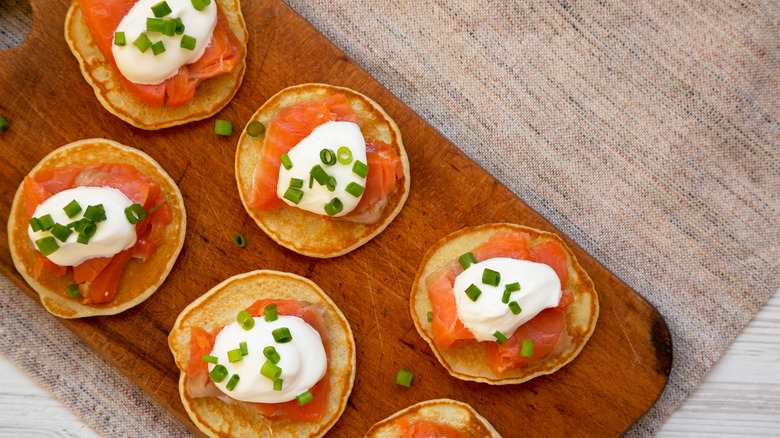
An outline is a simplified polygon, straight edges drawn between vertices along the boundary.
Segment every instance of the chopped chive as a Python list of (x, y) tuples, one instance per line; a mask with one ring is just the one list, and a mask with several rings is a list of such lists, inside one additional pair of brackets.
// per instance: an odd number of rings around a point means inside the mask
[(313, 186), (314, 177), (311, 173), (310, 175), (309, 184), (309, 188), (310, 190)]
[(1, 116), (0, 117), (0, 132), (3, 131), (4, 131), (9, 127), (9, 123), (6, 120), (6, 119)]
[(159, 42), (153, 44), (151, 48), (152, 48), (153, 53), (155, 57), (156, 56), (166, 51), (163, 41), (157, 41)]
[(124, 32), (115, 32), (114, 37), (114, 45), (119, 46), (125, 46), (126, 44), (126, 37)]
[(324, 149), (320, 151), (320, 159), (323, 164), (328, 165), (332, 165), (336, 163), (337, 159), (336, 155), (334, 151), (329, 149)]
[(272, 322), (277, 320), (278, 319), (277, 310), (277, 305), (273, 303), (272, 304), (268, 304), (264, 309), (264, 317), (266, 322)]
[(66, 291), (70, 297), (74, 298), (79, 298), (81, 297), (80, 290), (78, 284), (71, 284), (66, 287)]
[(87, 238), (91, 238), (95, 234), (97, 229), (97, 225), (93, 222), (90, 221), (90, 223), (83, 227), (81, 231), (76, 231), (79, 232), (81, 236), (83, 236)]
[(478, 287), (473, 284), (471, 284), (465, 291), (466, 295), (473, 301), (475, 301), (478, 299), (482, 292), (481, 291)]
[(242, 360), (243, 359), (243, 355), (240, 349), (235, 349), (233, 350), (229, 350), (227, 353), (229, 363), (234, 363)]
[(234, 390), (240, 379), (240, 378), (238, 374), (233, 374), (230, 379), (226, 385), (226, 389), (230, 391)]
[(52, 235), (62, 242), (65, 242), (69, 236), (74, 232), (66, 226), (65, 226), (58, 223), (52, 227), (51, 232)]
[(516, 301), (508, 302), (508, 306), (514, 315), (516, 315), (520, 314), (522, 310), (518, 303)]
[(55, 238), (51, 236), (48, 236), (43, 238), (36, 240), (36, 245), (43, 256), (48, 256), (55, 252), (59, 249), (59, 245), (57, 243)]
[(469, 252), (462, 255), (458, 258), (460, 264), (464, 270), (468, 268), (470, 265), (478, 263), (477, 262), (475, 256), (470, 252)]
[(188, 35), (183, 35), (180, 41), (180, 47), (189, 50), (194, 50), (195, 47), (197, 42), (197, 39)]
[(516, 283), (506, 284), (505, 286), (505, 290), (511, 292), (517, 291), (521, 289), (519, 282), (514, 282)]
[(282, 390), (283, 380), (284, 379), (278, 379), (274, 381), (273, 386), (273, 390), (280, 391)]
[(155, 17), (164, 17), (172, 12), (169, 6), (165, 0), (164, 0), (150, 7)]
[(175, 35), (176, 26), (176, 22), (173, 20), (165, 20), (163, 29), (162, 34), (171, 37)]
[(42, 231), (42, 227), (38, 219), (33, 217), (28, 220), (28, 222), (34, 232)]
[(146, 218), (147, 213), (143, 207), (139, 204), (132, 204), (131, 206), (127, 207), (124, 211), (127, 219), (130, 224), (135, 224), (142, 221)]
[(143, 53), (151, 47), (153, 43), (151, 41), (146, 35), (142, 33), (139, 36), (133, 43), (134, 47), (135, 46)]
[(290, 187), (298, 188), (302, 188), (304, 183), (303, 180), (296, 178), (291, 178), (290, 181)]
[(217, 119), (215, 123), (215, 128), (214, 132), (216, 135), (227, 136), (232, 135), (232, 130), (233, 126), (232, 122), (224, 120)]
[(359, 184), (355, 182), (351, 182), (346, 186), (345, 191), (355, 197), (360, 197), (363, 193), (365, 189), (365, 187), (364, 187)]
[(146, 30), (150, 32), (162, 32), (164, 28), (164, 21), (162, 18), (158, 18), (148, 17), (146, 20)]
[(495, 343), (500, 345), (501, 344), (505, 343), (507, 340), (507, 338), (499, 331), (495, 331), (493, 335), (497, 338), (496, 339)]
[(509, 303), (511, 292), (507, 290), (504, 290), (501, 301), (505, 304)]
[(252, 137), (257, 137), (265, 132), (265, 128), (264, 124), (258, 121), (254, 121), (247, 124), (246, 130), (247, 134)]
[(500, 273), (491, 269), (485, 268), (483, 272), (482, 279), (482, 283), (487, 285), (496, 286), (500, 283)]
[(359, 176), (365, 179), (367, 175), (369, 170), (369, 167), (365, 164), (358, 160), (355, 160), (354, 164), (353, 165), (352, 172)]
[(337, 154), (337, 158), (340, 164), (349, 165), (352, 161), (352, 153), (350, 149), (346, 146), (338, 147)]
[(174, 22), (175, 28), (175, 34), (178, 35), (182, 35), (185, 29), (185, 27), (182, 22), (181, 18), (178, 17), (172, 20)]
[(432, 311), (428, 311), (430, 312), (427, 312), (427, 320), (430, 324), (433, 320), (433, 315)]
[(271, 363), (276, 364), (280, 361), (280, 356), (276, 350), (274, 346), (268, 346), (263, 349), (263, 354)]
[(337, 198), (333, 198), (330, 202), (325, 205), (324, 208), (325, 213), (329, 216), (333, 216), (339, 213), (343, 210), (343, 203)]
[(402, 386), (409, 388), (413, 379), (414, 375), (413, 373), (403, 369), (399, 369), (396, 378), (396, 383)]
[(167, 203), (168, 202), (164, 200), (163, 202), (154, 207), (147, 211), (147, 215), (151, 215), (153, 213), (158, 209)]
[(237, 246), (242, 248), (246, 246), (247, 242), (246, 238), (241, 234), (240, 233), (236, 233), (235, 235), (234, 233), (233, 240), (234, 242)]
[(245, 310), (241, 310), (237, 315), (237, 321), (239, 324), (243, 324), (248, 318), (252, 318), (249, 312)]
[(88, 219), (94, 223), (97, 223), (106, 220), (106, 217), (104, 207), (101, 203), (96, 205), (92, 205), (88, 206), (84, 213), (83, 217)]
[(329, 176), (326, 184), (326, 188), (331, 192), (335, 191), (337, 184), (337, 182), (334, 176)]
[(80, 234), (77, 238), (77, 243), (86, 245), (89, 241), (91, 238), (91, 236)]
[(218, 362), (218, 358), (214, 356), (204, 354), (203, 356), (202, 354), (202, 361), (210, 363), (217, 364)]
[(209, 373), (209, 376), (213, 382), (219, 383), (223, 381), (227, 376), (228, 372), (225, 366), (217, 364)]
[(329, 176), (325, 170), (318, 164), (311, 169), (310, 173), (314, 178), (318, 184), (323, 185), (327, 184)]
[(244, 356), (248, 355), (248, 348), (246, 342), (241, 342), (239, 345), (239, 349), (243, 357)]
[(281, 343), (289, 343), (292, 339), (291, 333), (287, 327), (283, 327), (275, 329), (271, 332), (276, 342)]
[(301, 201), (304, 194), (303, 190), (293, 187), (288, 187), (283, 196), (283, 198), (288, 200), (297, 205)]
[(313, 400), (313, 396), (309, 390), (307, 390), (307, 391), (301, 394), (296, 397), (298, 401), (299, 406), (302, 406), (312, 401)]
[(260, 372), (262, 375), (273, 381), (277, 380), (281, 375), (282, 369), (273, 363), (268, 359), (262, 366)]
[(534, 343), (534, 341), (529, 339), (523, 339), (521, 349), (520, 355), (524, 357), (532, 357), (533, 353)]
[(64, 207), (63, 208), (64, 211), (68, 217), (68, 218), (72, 218), (77, 214), (82, 211), (81, 207), (75, 199), (72, 201)]
[(287, 154), (282, 154), (280, 157), (281, 162), (283, 166), (284, 166), (286, 170), (290, 170), (293, 166), (292, 162)]
[(50, 214), (45, 215), (38, 218), (38, 221), (43, 231), (47, 231), (49, 230), (54, 226), (55, 222), (52, 218)]
[(245, 320), (241, 324), (242, 328), (247, 331), (252, 329), (255, 325), (254, 318), (250, 316), (250, 317)]
[[(75, 222), (75, 226), (74, 224), (73, 227), (75, 231), (80, 233), (84, 233), (86, 229), (96, 225), (89, 219), (87, 218), (83, 218)], [(70, 227), (73, 223), (67, 225)]]
[(211, 0), (191, 0), (192, 5), (196, 10), (201, 11), (207, 7), (211, 2)]

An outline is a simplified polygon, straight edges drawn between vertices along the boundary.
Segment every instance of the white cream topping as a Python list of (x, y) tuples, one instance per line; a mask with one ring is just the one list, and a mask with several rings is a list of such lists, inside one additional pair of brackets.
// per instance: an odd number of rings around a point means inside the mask
[[(122, 46), (112, 45), (112, 52), (118, 68), (123, 75), (132, 82), (139, 84), (158, 84), (175, 75), (182, 66), (195, 62), (202, 56), (211, 39), (212, 34), (217, 22), (217, 7), (214, 0), (200, 12), (192, 6), (191, 0), (166, 0), (172, 12), (161, 18), (165, 20), (180, 18), (185, 27), (182, 35), (166, 36), (159, 32), (147, 31), (147, 18), (155, 18), (151, 8), (162, 0), (139, 0), (122, 20), (114, 32), (125, 32), (126, 45)], [(155, 56), (151, 48), (142, 53), (133, 43), (142, 33), (146, 34), (153, 44), (161, 40), (165, 47), (165, 52)], [(194, 51), (180, 47), (182, 36), (187, 35), (197, 39)]]
[[(493, 258), (472, 265), (456, 277), (454, 284), (454, 294), (456, 301), (458, 317), (473, 334), (478, 341), (496, 341), (494, 334), (497, 330), (509, 339), (518, 327), (531, 319), (544, 309), (558, 306), (561, 296), (561, 288), (560, 279), (552, 268), (544, 264), (508, 258)], [(516, 282), (520, 283), (520, 290), (511, 293), (509, 301), (516, 301), (522, 310), (520, 314), (514, 315), (507, 304), (501, 302), (506, 285)], [(500, 283), (496, 286), (482, 284), (483, 271), (487, 268), (500, 273)], [(464, 291), (472, 284), (478, 287), (482, 292), (476, 301), (472, 301)]]
[[(78, 233), (74, 231), (68, 237), (65, 242), (55, 239), (60, 248), (46, 258), (59, 266), (75, 266), (89, 259), (97, 257), (109, 257), (133, 246), (136, 242), (135, 226), (127, 220), (124, 210), (133, 203), (119, 190), (106, 187), (78, 187), (59, 192), (43, 202), (37, 207), (33, 217), (38, 218), (49, 213), (56, 224), (66, 225), (74, 221), (81, 219), (88, 206), (102, 204), (104, 208), (106, 220), (96, 223), (97, 230), (86, 245), (77, 242)], [(82, 211), (70, 219), (62, 209), (74, 200), (81, 206)], [(28, 235), (32, 242), (45, 237), (52, 235), (50, 231), (42, 231), (34, 232), (28, 224)]]
[[(229, 373), (223, 381), (215, 384), (223, 393), (234, 399), (248, 402), (271, 403), (279, 403), (292, 400), (312, 387), (323, 377), (327, 368), (327, 358), (319, 333), (299, 317), (279, 315), (276, 321), (268, 322), (262, 317), (254, 317), (255, 325), (251, 330), (245, 330), (236, 322), (225, 327), (217, 336), (211, 355), (218, 358), (218, 364), (225, 366)], [(282, 369), (281, 378), (283, 382), (282, 391), (273, 390), (273, 382), (261, 374), (261, 368), (267, 360), (262, 351), (269, 346), (274, 346), (281, 359), (276, 365)], [(237, 362), (229, 363), (227, 351), (239, 349), (241, 342), (246, 342), (248, 354)], [(285, 343), (277, 343), (272, 334), (272, 330), (287, 326), (292, 337), (292, 341)], [(239, 374), (240, 380), (232, 392), (225, 388), (233, 374)], [(209, 363), (209, 372), (217, 365)]]
[[(288, 171), (282, 164), (280, 168), (277, 189), (277, 196), (289, 205), (320, 215), (326, 215), (324, 206), (334, 198), (338, 198), (343, 203), (343, 210), (332, 217), (341, 217), (353, 211), (363, 195), (357, 197), (345, 191), (346, 187), (353, 182), (365, 188), (367, 179), (359, 176), (352, 171), (356, 159), (367, 165), (365, 140), (358, 125), (354, 123), (331, 121), (319, 126), (287, 153), (293, 166)], [(341, 164), (338, 160), (332, 165), (323, 164), (319, 153), (324, 149), (328, 149), (336, 153), (343, 145), (351, 150), (352, 160), (349, 164)], [(316, 165), (320, 165), (327, 174), (336, 178), (336, 188), (331, 193), (326, 186), (314, 181), (309, 189), (310, 171)], [(298, 204), (283, 197), (290, 185), (291, 177), (303, 180), (303, 196)]]

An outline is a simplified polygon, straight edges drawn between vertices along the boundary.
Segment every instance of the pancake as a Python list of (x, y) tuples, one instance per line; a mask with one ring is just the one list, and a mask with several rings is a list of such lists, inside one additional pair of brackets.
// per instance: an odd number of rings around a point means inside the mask
[[(176, 364), (180, 370), (179, 389), (183, 404), (190, 417), (197, 427), (210, 437), (256, 436), (263, 437), (321, 437), (334, 425), (345, 409), (354, 381), (356, 366), (356, 352), (353, 335), (347, 320), (330, 298), (316, 285), (308, 279), (292, 274), (267, 270), (260, 270), (234, 276), (219, 284), (186, 307), (176, 320), (168, 339)], [(331, 337), (331, 345), (329, 369), (330, 375), (330, 388), (327, 413), (319, 422), (297, 422), (289, 419), (269, 420), (249, 408), (236, 404), (229, 404), (215, 397), (193, 398), (189, 391), (187, 370), (190, 353), (190, 328), (196, 326), (210, 331), (234, 322), (238, 313), (258, 300), (268, 298), (304, 301), (323, 311), (326, 328)]]
[(401, 436), (401, 430), (398, 424), (399, 419), (412, 423), (416, 420), (426, 420), (436, 423), (450, 426), (465, 434), (469, 435), (474, 438), (501, 438), (501, 436), (486, 419), (477, 413), (470, 405), (451, 399), (437, 399), (418, 403), (396, 413), (372, 426), (363, 438), (396, 438)]
[[(447, 236), (432, 246), (423, 258), (413, 283), (410, 301), (410, 308), (415, 327), (430, 346), (438, 359), (451, 375), (460, 379), (497, 385), (521, 383), (542, 375), (551, 374), (570, 362), (580, 353), (595, 329), (599, 311), (598, 298), (592, 280), (579, 264), (570, 248), (555, 234), (514, 224), (502, 223), (465, 228)], [(488, 240), (494, 234), (501, 231), (529, 233), (531, 246), (547, 241), (554, 240), (561, 243), (566, 254), (569, 279), (566, 289), (574, 293), (574, 303), (569, 306), (566, 312), (566, 331), (568, 336), (562, 336), (560, 343), (551, 355), (539, 361), (529, 363), (497, 376), (487, 361), (485, 346), (481, 343), (445, 350), (435, 346), (431, 326), (427, 319), (427, 314), (431, 309), (431, 303), (428, 296), (425, 280), (429, 275)]]
[(100, 103), (110, 112), (131, 125), (148, 130), (156, 130), (207, 118), (217, 113), (228, 104), (240, 87), (246, 68), (246, 46), (248, 39), (248, 34), (240, 6), (239, 0), (216, 0), (231, 29), (244, 48), (242, 59), (233, 72), (221, 74), (198, 84), (194, 99), (182, 106), (170, 109), (166, 104), (158, 108), (152, 107), (140, 101), (124, 88), (113, 65), (108, 62), (95, 43), (76, 0), (71, 0), (71, 6), (67, 13), (65, 23), (65, 39), (78, 62), (83, 76), (92, 87)]
[(9, 247), (16, 269), (33, 289), (38, 293), (45, 308), (54, 315), (64, 318), (77, 318), (98, 315), (109, 315), (119, 313), (142, 302), (154, 293), (170, 272), (183, 245), (186, 228), (186, 216), (183, 198), (176, 184), (159, 164), (142, 151), (106, 139), (87, 139), (68, 144), (55, 150), (41, 160), (28, 174), (34, 175), (41, 170), (66, 166), (80, 166), (99, 163), (129, 163), (159, 185), (173, 216), (173, 220), (164, 229), (162, 243), (146, 261), (134, 258), (125, 266), (114, 298), (109, 303), (85, 305), (66, 294), (66, 287), (74, 281), (71, 272), (60, 278), (44, 271), (36, 282), (33, 273), (33, 266), (39, 251), (32, 248), (27, 232), (28, 225), (25, 208), (24, 183), (20, 184), (13, 201), (8, 224)]
[(295, 208), (279, 207), (269, 211), (261, 211), (250, 206), (248, 202), (255, 169), (262, 151), (265, 134), (254, 137), (248, 136), (245, 129), (240, 136), (236, 153), (236, 177), (241, 200), (249, 214), (266, 234), (281, 245), (298, 253), (312, 257), (327, 258), (342, 255), (362, 245), (381, 232), (392, 221), (402, 208), (408, 195), (410, 184), (409, 163), (397, 125), (377, 103), (358, 92), (345, 88), (322, 84), (304, 84), (284, 89), (272, 97), (258, 109), (248, 122), (258, 121), (267, 126), (278, 110), (302, 102), (323, 101), (337, 93), (344, 94), (357, 115), (359, 126), (365, 138), (379, 140), (389, 144), (401, 160), (403, 168), (403, 178), (396, 181), (396, 188), (389, 194), (388, 201), (377, 222), (370, 224), (355, 223), (341, 218), (324, 218), (315, 214)]

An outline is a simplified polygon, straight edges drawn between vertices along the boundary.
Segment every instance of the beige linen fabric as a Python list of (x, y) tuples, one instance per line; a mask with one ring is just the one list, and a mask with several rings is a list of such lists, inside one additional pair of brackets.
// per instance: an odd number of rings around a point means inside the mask
[[(780, 287), (780, 114), (780, 4), (773, 1), (565, 1), (495, 1), (287, 0), (289, 4), (428, 122), (658, 308), (673, 332), (674, 364), (668, 385), (657, 405), (626, 434), (630, 436), (650, 435), (698, 383), (765, 300)], [(21, 363), (61, 397), (76, 397), (70, 404), (96, 427), (134, 427), (160, 412), (106, 423), (92, 409), (119, 413), (127, 404), (113, 392), (70, 394), (46, 363)], [(23, 300), (11, 291), (3, 293), (0, 305), (11, 314)], [(10, 337), (0, 335), (0, 347), (9, 350)], [(102, 361), (89, 352), (79, 362)], [(2, 318), (0, 324), (6, 332), (13, 320)], [(44, 318), (45, 311), (37, 309), (35, 318)], [(145, 397), (132, 387), (133, 397)], [(68, 336), (45, 332), (41, 336)]]

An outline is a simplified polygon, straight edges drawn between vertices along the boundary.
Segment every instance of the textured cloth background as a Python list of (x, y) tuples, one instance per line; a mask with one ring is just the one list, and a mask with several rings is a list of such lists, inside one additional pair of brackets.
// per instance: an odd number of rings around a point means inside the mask
[[(570, 1), (566, 2), (337, 0), (329, 1), (287, 0), (289, 4), (439, 131), (657, 307), (672, 329), (675, 362), (668, 385), (657, 405), (626, 434), (649, 436), (690, 392), (760, 306), (780, 285), (780, 43), (778, 2), (706, 1), (696, 2)], [(57, 354), (85, 366), (96, 366), (108, 379), (118, 379), (119, 391), (92, 392), (94, 385), (87, 380), (75, 394), (70, 390), (76, 375), (62, 381), (47, 362), (20, 362), (105, 435), (132, 435), (156, 418), (165, 418), (158, 436), (180, 433), (149, 399), (54, 323), (49, 331), (26, 329), (46, 343), (67, 339), (69, 352)], [(52, 319), (12, 288), (4, 285), (0, 303), (7, 315), (24, 306), (35, 319)], [(126, 409), (128, 395), (144, 413), (106, 424), (103, 415)], [(4, 335), (16, 322), (5, 316), (0, 322)], [(13, 350), (9, 336), (0, 336), (0, 348)]]

